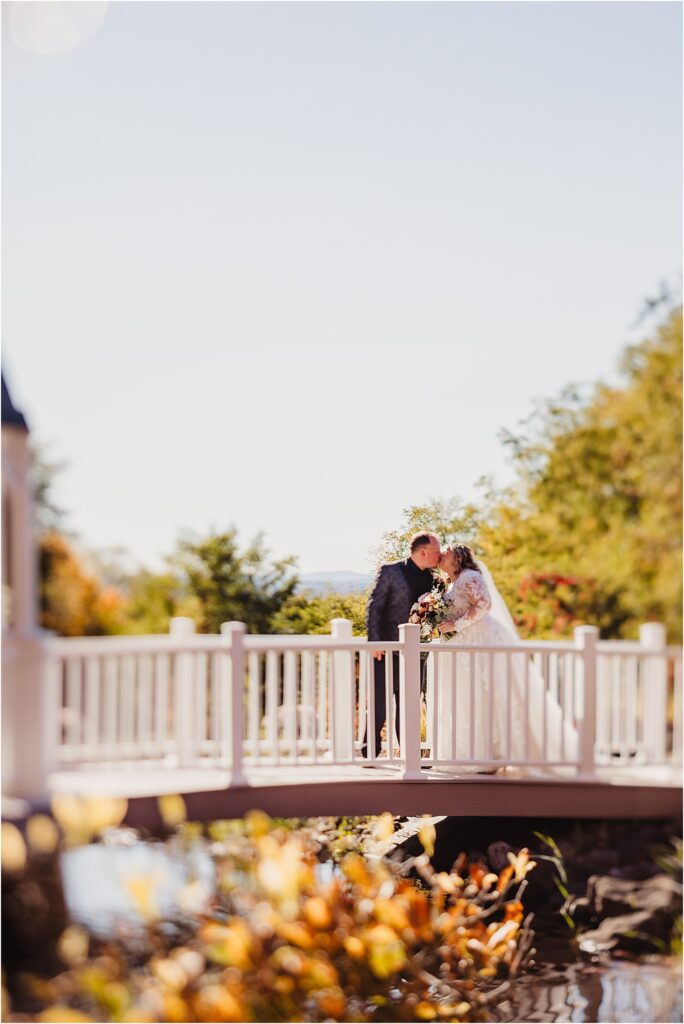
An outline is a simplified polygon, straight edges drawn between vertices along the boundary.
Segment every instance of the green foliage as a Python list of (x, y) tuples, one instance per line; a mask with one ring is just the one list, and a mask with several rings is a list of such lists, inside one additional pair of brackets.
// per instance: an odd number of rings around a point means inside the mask
[(34, 518), (38, 536), (49, 533), (65, 533), (66, 511), (56, 503), (53, 493), (55, 479), (59, 472), (65, 468), (66, 463), (53, 461), (49, 458), (46, 446), (42, 445), (33, 445), (31, 452), (31, 469), (30, 474), (33, 494)]
[(573, 932), (577, 929), (570, 912), (571, 895), (568, 886), (568, 877), (563, 856), (553, 837), (538, 831), (534, 831), (534, 835), (551, 850), (551, 855), (534, 853), (537, 860), (545, 860), (553, 864), (555, 871), (554, 882), (564, 902), (560, 910), (561, 915), (568, 926)]
[(477, 507), (470, 503), (465, 503), (455, 497), (450, 499), (432, 498), (425, 504), (404, 509), (402, 525), (396, 530), (385, 533), (375, 555), (378, 564), (399, 560), (406, 557), (409, 540), (413, 534), (422, 531), (434, 533), (443, 544), (464, 543), (477, 544), (479, 521)]
[[(504, 596), (522, 617), (526, 602), (520, 600), (519, 587), (531, 570), (539, 574), (569, 576), (584, 580), (584, 598), (577, 602), (571, 620), (597, 622), (607, 637), (634, 636), (639, 623), (650, 619), (664, 622), (672, 639), (681, 636), (681, 485), (682, 317), (680, 309), (673, 311), (652, 338), (630, 347), (623, 358), (621, 386), (597, 385), (588, 397), (568, 388), (557, 401), (545, 402), (526, 423), (526, 433), (504, 437), (514, 461), (518, 481), (507, 493), (491, 495), (478, 532), (478, 545), (496, 570), (497, 582)], [(535, 635), (547, 635), (554, 630), (535, 629)], [(588, 599), (587, 588), (594, 591), (594, 599)]]
[(179, 580), (172, 573), (156, 574), (143, 569), (128, 582), (128, 600), (126, 608), (127, 632), (134, 634), (168, 634), (170, 620), (173, 616), (184, 614), (187, 609), (183, 608), (183, 602)]
[(178, 578), (184, 595), (189, 599), (189, 613), (196, 619), (199, 631), (205, 633), (217, 633), (222, 623), (229, 621), (244, 621), (249, 632), (257, 634), (270, 632), (272, 619), (293, 595), (297, 582), (297, 576), (293, 571), (294, 559), (288, 558), (273, 562), (268, 561), (262, 535), (258, 535), (244, 552), (239, 552), (235, 527), (224, 532), (203, 538), (187, 534), (179, 540), (176, 552), (168, 561)]
[(378, 554), (380, 562), (405, 557), (408, 538), (419, 529), (431, 530), (445, 543), (466, 542), (492, 567), (497, 583), (524, 637), (565, 637), (580, 623), (597, 624), (605, 638), (635, 637), (640, 623), (651, 620), (665, 623), (671, 642), (681, 639), (682, 395), (682, 311), (678, 308), (669, 313), (653, 336), (627, 349), (622, 360), (620, 385), (599, 384), (587, 392), (571, 385), (557, 399), (541, 402), (517, 434), (505, 433), (502, 438), (512, 458), (516, 481), (504, 490), (483, 479), (484, 497), (479, 505), (437, 498), (405, 510), (400, 528), (384, 535)]
[(307, 592), (291, 596), (271, 622), (271, 632), (281, 634), (326, 634), (330, 632), (332, 619), (343, 618), (352, 620), (354, 636), (365, 636), (365, 611), (367, 598), (365, 594), (355, 593), (345, 595), (337, 594), (313, 595)]

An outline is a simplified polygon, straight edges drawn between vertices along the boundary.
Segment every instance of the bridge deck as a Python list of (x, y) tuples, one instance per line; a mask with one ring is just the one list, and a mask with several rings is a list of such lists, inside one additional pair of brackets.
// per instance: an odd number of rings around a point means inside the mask
[(679, 817), (682, 812), (681, 772), (668, 767), (643, 769), (621, 767), (597, 769), (595, 776), (584, 779), (547, 770), (533, 774), (510, 769), (504, 774), (489, 775), (454, 769), (424, 769), (421, 781), (404, 781), (398, 769), (388, 767), (373, 769), (352, 766), (295, 766), (256, 767), (246, 770), (247, 785), (230, 786), (230, 773), (219, 769), (127, 768), (119, 766), (116, 771), (93, 768), (56, 772), (50, 777), (51, 791), (97, 796), (118, 795), (129, 797), (129, 824), (151, 825), (159, 820), (156, 796), (163, 793), (183, 793), (191, 820), (238, 816), (255, 807), (277, 816), (359, 815), (389, 812), (400, 815), (433, 814), (469, 816), (638, 818)]

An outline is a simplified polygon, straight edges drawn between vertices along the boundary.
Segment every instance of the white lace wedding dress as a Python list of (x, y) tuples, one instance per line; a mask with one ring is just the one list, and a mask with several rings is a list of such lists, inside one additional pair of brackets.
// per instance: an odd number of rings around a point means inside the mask
[[(576, 760), (578, 753), (578, 734), (566, 705), (572, 705), (565, 682), (547, 666), (547, 681), (526, 650), (522, 649), (512, 618), (485, 564), (477, 563), (481, 571), (463, 570), (446, 592), (445, 599), (450, 607), (450, 616), (456, 623), (456, 635), (450, 641), (433, 644), (433, 653), (428, 662), (428, 739), (436, 738), (432, 759), (463, 763), (567, 762)], [(506, 651), (457, 651), (458, 646), (505, 647)]]

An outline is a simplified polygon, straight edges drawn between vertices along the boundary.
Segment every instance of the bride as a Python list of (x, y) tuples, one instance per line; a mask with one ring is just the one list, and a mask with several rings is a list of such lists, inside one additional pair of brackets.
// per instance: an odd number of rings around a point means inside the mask
[[(456, 545), (443, 552), (440, 567), (449, 577), (450, 585), (443, 597), (450, 617), (439, 626), (449, 647), (472, 647), (476, 650), (440, 652), (429, 660), (429, 692), (438, 697), (428, 712), (428, 728), (436, 740), (433, 758), (447, 761), (566, 763), (578, 758), (578, 734), (561, 701), (561, 693), (567, 698), (567, 681), (562, 677), (556, 660), (553, 674), (549, 668), (547, 681), (520, 643), (513, 619), (486, 566), (475, 559), (467, 545)], [(477, 651), (477, 647), (508, 648), (503, 651)]]

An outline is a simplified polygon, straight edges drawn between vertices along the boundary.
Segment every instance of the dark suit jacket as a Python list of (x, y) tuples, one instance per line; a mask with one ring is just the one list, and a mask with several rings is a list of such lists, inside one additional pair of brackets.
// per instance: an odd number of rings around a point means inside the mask
[[(399, 637), (398, 628), (399, 624), (407, 622), (414, 601), (409, 584), (404, 574), (402, 561), (381, 566), (367, 604), (366, 613), (367, 637), (369, 641), (397, 641)], [(427, 584), (426, 591), (430, 589), (430, 584)]]

